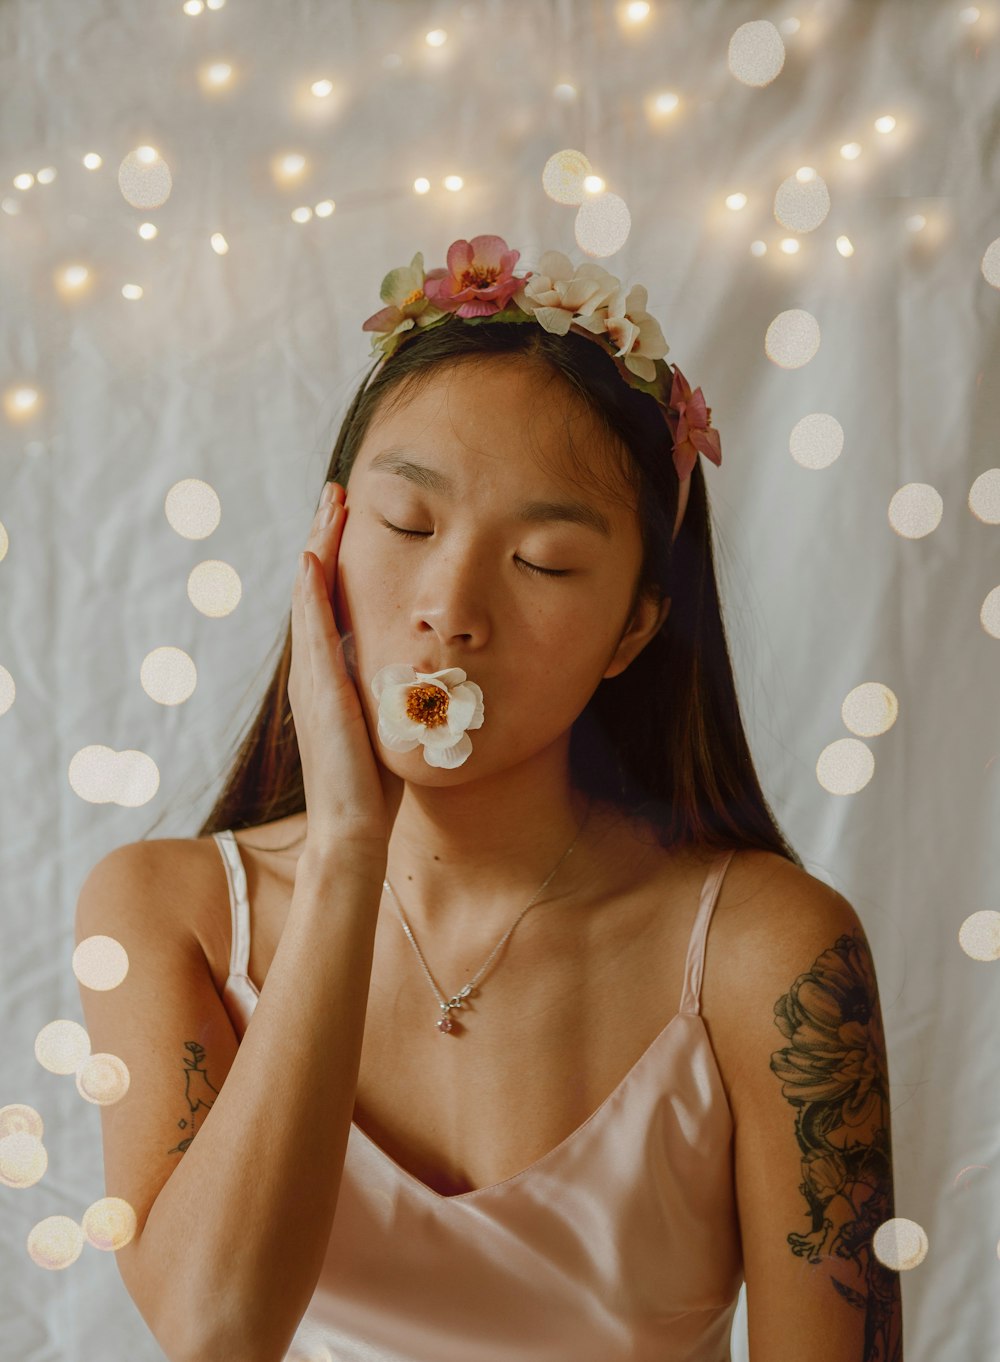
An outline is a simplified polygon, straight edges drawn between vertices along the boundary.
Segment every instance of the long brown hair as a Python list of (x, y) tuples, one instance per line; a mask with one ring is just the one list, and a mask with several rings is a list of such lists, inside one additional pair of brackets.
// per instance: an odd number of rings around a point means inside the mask
[[(708, 499), (700, 455), (694, 464), (687, 507), (677, 539), (671, 540), (679, 493), (670, 431), (654, 399), (624, 382), (607, 350), (573, 331), (557, 337), (536, 323), (475, 325), (457, 318), (410, 334), (376, 374), (378, 359), (357, 391), (343, 421), (324, 478), (347, 486), (355, 460), (373, 418), (406, 398), (444, 366), (460, 363), (529, 362), (558, 389), (557, 396), (596, 420), (598, 439), (588, 438), (583, 455), (571, 454), (576, 470), (592, 487), (609, 460), (621, 476), (606, 489), (610, 496), (623, 482), (633, 495), (641, 526), (643, 557), (632, 608), (644, 593), (673, 598), (666, 621), (624, 671), (602, 681), (573, 725), (570, 744), (571, 780), (584, 793), (647, 817), (663, 847), (695, 846), (708, 852), (745, 848), (770, 849), (802, 867), (801, 859), (785, 839), (761, 789), (743, 727), (717, 587)], [(302, 773), (287, 687), (292, 647), (290, 609), (277, 663), (262, 700), (234, 756), (218, 797), (197, 835), (258, 826), (306, 810)]]

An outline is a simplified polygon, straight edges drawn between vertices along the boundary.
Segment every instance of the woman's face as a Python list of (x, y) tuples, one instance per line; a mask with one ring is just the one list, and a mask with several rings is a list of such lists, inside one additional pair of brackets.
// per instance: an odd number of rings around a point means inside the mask
[[(621, 637), (642, 556), (636, 513), (595, 486), (571, 486), (555, 478), (570, 422), (577, 447), (594, 438), (593, 418), (571, 406), (567, 396), (530, 366), (509, 361), (487, 365), (466, 362), (449, 368), (370, 426), (350, 474), (334, 601), (337, 620), (377, 754), (383, 763), (402, 777), (435, 784), (459, 782), (523, 762), (567, 733), (603, 677), (621, 672), (653, 633), (662, 615), (650, 601), (640, 605), (632, 631)], [(370, 678), (387, 663), (407, 663), (423, 673), (458, 666), (483, 690), (484, 722), (472, 735), (474, 751), (463, 766), (450, 771), (428, 767), (419, 747), (408, 753), (390, 752), (377, 741), (377, 703), (370, 689)], [(545, 503), (577, 503), (578, 520), (542, 517)], [(420, 533), (411, 538), (397, 534), (389, 525)]]

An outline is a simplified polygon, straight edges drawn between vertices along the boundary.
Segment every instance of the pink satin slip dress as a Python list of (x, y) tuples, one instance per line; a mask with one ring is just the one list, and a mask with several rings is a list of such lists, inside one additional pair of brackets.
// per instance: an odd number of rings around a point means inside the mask
[[(732, 1115), (699, 1006), (707, 932), (732, 850), (715, 859), (704, 883), (690, 938), (679, 1009), (597, 1110), (558, 1145), (528, 1167), (501, 1182), (456, 1195), (442, 1196), (400, 1166), (352, 1121), (330, 1243), (315, 1292), (288, 1351), (287, 1362), (729, 1362), (733, 1318), (744, 1276), (734, 1187)], [(223, 1001), (241, 1039), (259, 996), (247, 973), (251, 935), (246, 877), (236, 838), (228, 831), (213, 834), (225, 862), (232, 910), (232, 956)]]

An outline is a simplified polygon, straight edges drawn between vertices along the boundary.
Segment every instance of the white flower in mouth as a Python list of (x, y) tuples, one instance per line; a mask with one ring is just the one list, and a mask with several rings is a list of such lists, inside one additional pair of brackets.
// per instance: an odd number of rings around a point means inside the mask
[(419, 673), (409, 664), (388, 664), (375, 673), (371, 681), (371, 690), (378, 702), (378, 737), (391, 751), (408, 752), (422, 744), (425, 763), (431, 766), (448, 769), (460, 767), (472, 753), (472, 742), (466, 730), (479, 728), (485, 719), (481, 687), (468, 680), (465, 671), (459, 668), (448, 668), (431, 673)]

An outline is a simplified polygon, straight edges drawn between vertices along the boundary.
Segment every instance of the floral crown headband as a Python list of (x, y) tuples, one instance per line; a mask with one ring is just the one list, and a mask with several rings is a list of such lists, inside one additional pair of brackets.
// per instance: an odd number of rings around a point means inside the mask
[(596, 341), (610, 353), (621, 376), (631, 386), (655, 398), (673, 435), (673, 459), (680, 482), (687, 482), (699, 452), (721, 467), (721, 444), (700, 387), (693, 391), (677, 366), (670, 366), (662, 359), (669, 349), (658, 322), (646, 311), (647, 289), (637, 283), (625, 295), (618, 279), (593, 262), (575, 267), (565, 254), (552, 250), (541, 255), (538, 271), (515, 277), (513, 270), (520, 255), (495, 234), (455, 240), (447, 251), (447, 267), (424, 272), (422, 252), (416, 252), (410, 265), (391, 270), (382, 281), (380, 295), (386, 306), (363, 322), (362, 330), (375, 332), (371, 354), (387, 360), (407, 338), (405, 333), (439, 325), (454, 315), (472, 324), (539, 322), (548, 332), (564, 336), (569, 329)]

